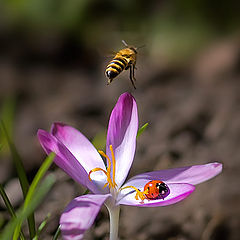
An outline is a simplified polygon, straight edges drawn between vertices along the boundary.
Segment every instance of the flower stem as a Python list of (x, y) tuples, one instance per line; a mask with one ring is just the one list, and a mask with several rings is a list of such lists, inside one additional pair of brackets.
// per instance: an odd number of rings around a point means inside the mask
[(119, 205), (117, 206), (107, 206), (109, 212), (110, 218), (110, 236), (109, 240), (118, 240), (118, 231), (119, 219), (120, 207)]

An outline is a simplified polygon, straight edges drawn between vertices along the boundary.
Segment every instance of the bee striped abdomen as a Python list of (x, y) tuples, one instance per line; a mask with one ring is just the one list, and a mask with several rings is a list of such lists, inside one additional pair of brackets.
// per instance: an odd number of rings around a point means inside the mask
[(115, 78), (123, 71), (129, 69), (130, 75), (130, 79), (133, 86), (136, 90), (136, 87), (134, 81), (136, 81), (136, 80), (134, 76), (134, 71), (136, 63), (137, 53), (137, 48), (133, 47), (127, 45), (125, 41), (123, 41), (123, 42), (126, 47), (126, 48), (119, 50), (114, 57), (109, 63), (106, 68), (105, 73), (108, 79), (107, 84), (108, 85), (112, 82), (114, 78)]
[(112, 60), (107, 66), (106, 71), (106, 76), (110, 79), (112, 80), (114, 78), (118, 75), (126, 68), (128, 64), (127, 60), (126, 60), (122, 57), (118, 57), (113, 59)]

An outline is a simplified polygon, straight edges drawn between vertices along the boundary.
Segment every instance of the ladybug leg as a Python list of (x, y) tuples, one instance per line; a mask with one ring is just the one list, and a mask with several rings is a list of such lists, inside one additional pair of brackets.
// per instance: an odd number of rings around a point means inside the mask
[(161, 194), (159, 194), (160, 198), (163, 200), (164, 200), (164, 196)]

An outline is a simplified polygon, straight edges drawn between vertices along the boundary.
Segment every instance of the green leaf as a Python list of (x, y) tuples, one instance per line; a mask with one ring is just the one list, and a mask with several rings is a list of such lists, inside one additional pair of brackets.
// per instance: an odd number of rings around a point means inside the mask
[(16, 216), (14, 208), (13, 208), (9, 199), (7, 196), (7, 195), (1, 183), (0, 186), (0, 193), (7, 209), (11, 216), (14, 217)]
[(3, 233), (0, 235), (0, 239), (12, 239), (12, 236), (15, 229), (35, 210), (42, 201), (43, 199), (47, 194), (55, 182), (55, 177), (51, 174), (49, 174), (43, 181), (41, 185), (38, 187), (36, 189), (34, 196), (29, 203), (26, 209), (23, 204), (21, 208), (17, 213), (15, 218), (10, 221), (4, 229)]
[[(0, 195), (1, 195), (6, 207), (8, 211), (12, 217), (12, 218), (16, 218), (16, 214), (14, 209), (4, 189), (1, 183), (0, 186)], [(20, 239), (23, 240), (26, 238), (24, 236), (21, 230), (20, 233)]]
[(46, 225), (51, 215), (52, 214), (48, 213), (44, 220), (42, 222), (39, 226), (36, 234), (34, 238), (32, 239), (34, 240), (38, 240), (39, 238), (39, 236), (42, 231)]
[(3, 121), (1, 121), (1, 125), (4, 135), (7, 140), (12, 156), (15, 167), (17, 171), (18, 176), (20, 181), (21, 186), (24, 197), (27, 195), (29, 185), (25, 171), (23, 165), (22, 160), (15, 146), (10, 138), (9, 134), (8, 134), (7, 130)]
[[(46, 172), (52, 163), (55, 157), (55, 153), (50, 153), (48, 157), (45, 160), (39, 169), (33, 180), (26, 197), (24, 203), (23, 208), (26, 209), (27, 209), (31, 202), (35, 197), (36, 191), (37, 186), (38, 186), (40, 181), (43, 177)], [(12, 238), (16, 240), (18, 239), (19, 231), (21, 226), (21, 222), (20, 221), (19, 226), (17, 226), (14, 234), (14, 238)]]
[[(22, 160), (14, 144), (10, 138), (9, 134), (8, 134), (7, 130), (3, 121), (1, 121), (1, 125), (2, 131), (6, 139), (11, 152), (13, 161), (17, 172), (20, 183), (22, 190), (24, 198), (26, 198), (27, 192), (28, 192), (29, 184), (23, 165)], [(35, 235), (35, 225), (34, 214), (30, 214), (28, 218), (28, 224), (30, 236), (32, 239)]]
[(56, 231), (52, 240), (57, 240), (60, 234), (61, 229), (60, 231), (60, 225), (59, 225)]
[(38, 185), (40, 181), (43, 177), (48, 169), (51, 165), (54, 159), (56, 154), (52, 152), (53, 153), (50, 153), (41, 166), (38, 171), (34, 178), (27, 194), (26, 199), (25, 197), (24, 207), (27, 207), (29, 203), (32, 199), (34, 194), (35, 194), (37, 185)]
[(144, 132), (149, 124), (147, 123), (146, 123), (140, 128), (139, 129), (137, 133), (137, 138)]

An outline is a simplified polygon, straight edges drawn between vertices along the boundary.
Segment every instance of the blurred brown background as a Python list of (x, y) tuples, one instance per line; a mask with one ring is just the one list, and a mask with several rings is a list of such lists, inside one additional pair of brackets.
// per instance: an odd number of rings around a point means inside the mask
[[(240, 236), (240, 202), (239, 184), (240, 164), (239, 160), (240, 122), (240, 28), (239, 2), (232, 0), (226, 1), (188, 0), (158, 1), (150, 0), (146, 1), (74, 0), (1, 0), (0, 5), (0, 114), (15, 141), (17, 147), (24, 160), (24, 165), (30, 181), (45, 157), (36, 136), (38, 128), (49, 130), (53, 121), (61, 121), (80, 129), (87, 137), (101, 145), (110, 113), (120, 94), (128, 90), (134, 95), (138, 103), (140, 126), (147, 122), (149, 126), (139, 139), (135, 159), (130, 176), (146, 171), (219, 161), (224, 164), (223, 173), (214, 179), (199, 185), (194, 193), (184, 201), (172, 206), (155, 208), (146, 208), (122, 207), (119, 230), (121, 239), (148, 240), (160, 239), (171, 240), (237, 240)], [(56, 173), (58, 181), (37, 213), (37, 223), (41, 222), (49, 211), (52, 215), (42, 239), (50, 239), (57, 227), (60, 213), (72, 198), (83, 193), (84, 189), (73, 181), (55, 165), (50, 170)], [(123, 48), (122, 39), (135, 46), (147, 45), (139, 50), (136, 75), (137, 81), (137, 90), (132, 89), (128, 72), (122, 73), (110, 86), (106, 86), (106, 80), (104, 73), (111, 52)], [(3, 139), (1, 138), (2, 149), (0, 153), (0, 179), (16, 209), (21, 203), (21, 193), (9, 152)], [(103, 208), (92, 228), (86, 235), (86, 239), (107, 239), (109, 228), (108, 212)], [(3, 203), (0, 202), (0, 226), (4, 226), (9, 218)]]

